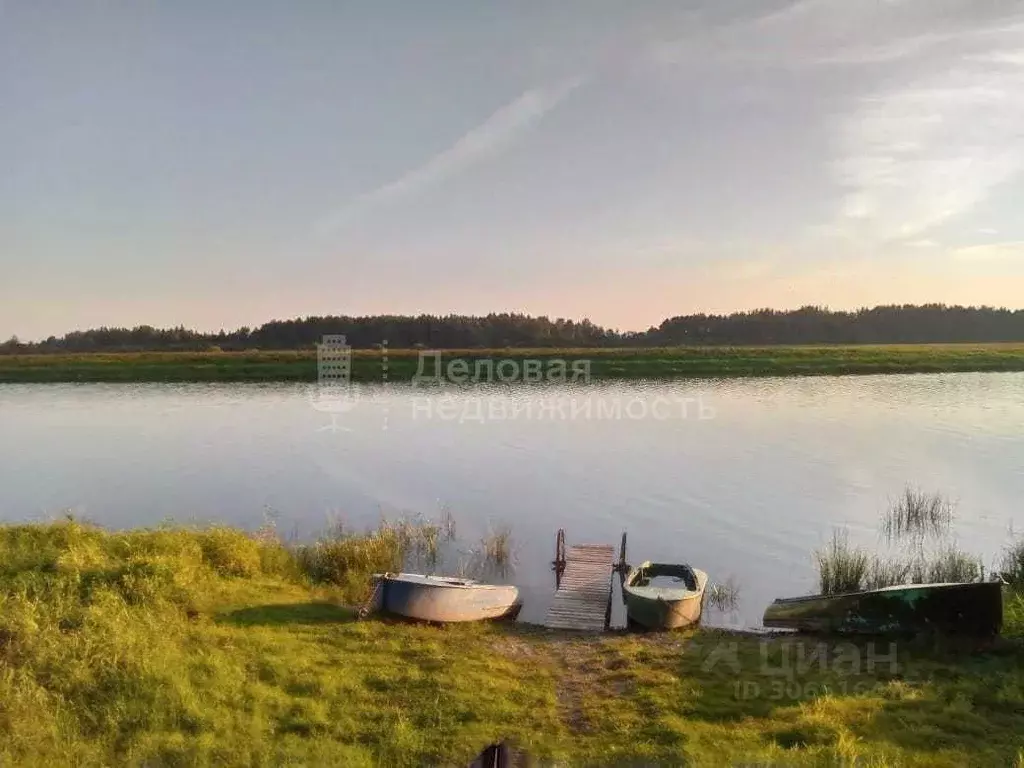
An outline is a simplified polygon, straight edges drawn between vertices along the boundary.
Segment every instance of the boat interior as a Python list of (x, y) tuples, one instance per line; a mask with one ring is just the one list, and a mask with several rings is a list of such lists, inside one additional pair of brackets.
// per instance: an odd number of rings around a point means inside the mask
[(630, 582), (630, 585), (636, 587), (650, 587), (675, 589), (684, 588), (690, 591), (697, 590), (698, 586), (696, 574), (691, 566), (684, 564), (661, 564), (654, 563), (640, 567)]

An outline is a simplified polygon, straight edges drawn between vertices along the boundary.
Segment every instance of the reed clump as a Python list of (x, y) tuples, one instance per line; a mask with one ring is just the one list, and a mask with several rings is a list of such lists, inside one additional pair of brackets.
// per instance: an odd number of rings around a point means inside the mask
[(1018, 588), (1024, 588), (1024, 539), (1015, 539), (1005, 549), (1000, 562), (1000, 577), (1007, 583)]
[(860, 590), (870, 569), (871, 559), (867, 552), (851, 546), (848, 539), (848, 533), (844, 530), (835, 530), (831, 540), (826, 547), (814, 553), (819, 573), (820, 590), (822, 594), (834, 594)]
[(483, 552), (487, 563), (499, 569), (507, 569), (512, 565), (513, 557), (512, 547), (513, 543), (511, 529), (506, 526), (501, 526), (496, 529), (490, 531), (481, 541)]
[(863, 589), (877, 589), (910, 582), (914, 564), (895, 558), (885, 558), (877, 556), (873, 556), (863, 583)]
[(343, 598), (351, 600), (364, 599), (370, 588), (369, 581), (372, 574), (399, 571), (403, 564), (408, 545), (405, 531), (397, 527), (383, 524), (375, 530), (359, 534), (346, 532), (338, 529), (312, 544), (296, 547), (295, 554), (300, 570), (314, 583), (329, 584), (341, 589)]
[(882, 530), (889, 544), (907, 541), (920, 542), (928, 538), (941, 539), (946, 536), (952, 525), (954, 514), (954, 504), (940, 493), (929, 493), (907, 485), (901, 495), (891, 503), (882, 520)]
[(708, 591), (708, 604), (713, 607), (721, 611), (726, 612), (734, 610), (738, 607), (740, 596), (740, 587), (733, 577), (729, 576), (723, 583), (716, 583), (711, 586)]
[(914, 583), (959, 583), (980, 581), (983, 577), (983, 570), (981, 561), (977, 557), (961, 551), (957, 547), (950, 545), (942, 549), (925, 562), (923, 568), (914, 574)]
[(452, 564), (450, 546), (455, 542), (455, 521), (446, 509), (438, 521), (432, 521), (421, 515), (393, 520), (382, 519), (376, 529), (368, 531), (351, 531), (338, 522), (312, 545), (297, 546), (294, 550), (299, 569), (314, 583), (327, 584), (340, 588), (342, 597), (355, 603), (368, 597), (372, 574), (399, 571), (405, 569), (430, 572), (452, 570), (458, 575), (506, 574), (514, 562), (511, 528), (504, 526), (482, 537), (479, 549), (470, 551), (471, 559)]
[[(962, 551), (951, 540), (954, 504), (939, 493), (927, 493), (908, 486), (882, 515), (880, 529), (887, 543), (898, 548), (897, 554), (881, 555), (850, 547), (845, 531), (835, 533), (829, 546), (815, 553), (822, 594), (882, 588), (904, 584), (977, 582), (985, 578), (984, 568), (980, 558)], [(1024, 546), (1018, 551), (1011, 548), (1005, 558), (1006, 570), (1024, 569)]]

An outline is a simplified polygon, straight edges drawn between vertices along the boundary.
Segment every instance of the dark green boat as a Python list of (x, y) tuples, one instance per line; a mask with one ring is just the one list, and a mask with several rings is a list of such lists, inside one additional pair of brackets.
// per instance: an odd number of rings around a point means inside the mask
[(963, 583), (911, 584), (852, 593), (777, 599), (766, 610), (763, 621), (765, 627), (824, 633), (907, 634), (926, 632), (984, 637), (998, 635), (1002, 624), (1002, 586), (995, 582)]

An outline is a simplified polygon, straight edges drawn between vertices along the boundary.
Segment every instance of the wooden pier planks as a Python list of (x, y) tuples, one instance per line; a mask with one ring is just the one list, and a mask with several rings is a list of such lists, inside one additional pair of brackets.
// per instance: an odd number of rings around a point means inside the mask
[(566, 556), (566, 566), (544, 624), (549, 628), (588, 631), (604, 631), (607, 609), (611, 595), (614, 549), (611, 545), (577, 545), (568, 548)]

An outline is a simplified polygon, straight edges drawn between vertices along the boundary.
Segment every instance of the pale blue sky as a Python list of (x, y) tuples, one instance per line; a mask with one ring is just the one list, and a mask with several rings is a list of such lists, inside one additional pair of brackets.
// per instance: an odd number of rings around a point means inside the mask
[(578, 317), (621, 328), (642, 329), (674, 314), (816, 303), (842, 308), (878, 303), (935, 301), (1024, 305), (1024, 3), (975, 0), (702, 0), (698, 2), (260, 2), (121, 2), (0, 0), (0, 335), (34, 338), (82, 327), (146, 323), (216, 329), (305, 314), (521, 311)]

